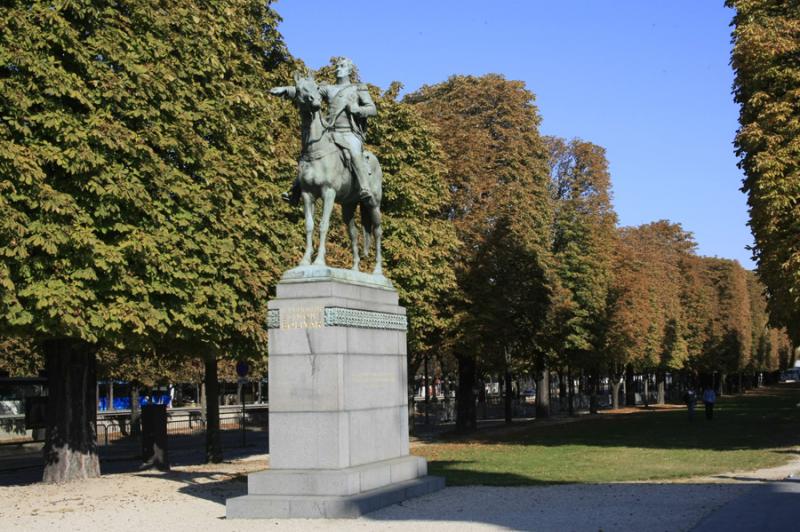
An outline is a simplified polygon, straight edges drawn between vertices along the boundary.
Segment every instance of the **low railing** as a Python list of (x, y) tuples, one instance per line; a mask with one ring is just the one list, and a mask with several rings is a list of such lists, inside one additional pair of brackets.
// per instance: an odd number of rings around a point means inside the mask
[[(268, 420), (268, 405), (247, 405), (244, 418), (240, 406), (220, 406), (220, 430), (264, 429), (266, 429)], [(130, 411), (99, 414), (96, 424), (96, 438), (98, 445), (108, 445), (118, 440), (131, 436), (132, 432)], [(199, 410), (188, 410), (176, 409), (168, 411), (167, 434), (171, 436), (191, 436), (205, 432), (206, 424)], [(19, 444), (44, 442), (44, 430), (24, 430), (24, 416), (14, 416), (2, 416), (6, 425), (14, 425), (15, 431), (9, 430), (7, 436), (0, 439), (0, 444)]]
[[(220, 416), (220, 430), (242, 430), (243, 428), (262, 429), (267, 427), (268, 417), (268, 407), (264, 405), (247, 405), (244, 418), (239, 407), (221, 407)], [(167, 434), (171, 436), (190, 436), (202, 433), (206, 430), (206, 423), (199, 411), (186, 411), (168, 412), (167, 427)], [(130, 414), (118, 414), (114, 415), (107, 415), (99, 419), (97, 425), (97, 440), (99, 445), (106, 445), (131, 435), (131, 419)]]

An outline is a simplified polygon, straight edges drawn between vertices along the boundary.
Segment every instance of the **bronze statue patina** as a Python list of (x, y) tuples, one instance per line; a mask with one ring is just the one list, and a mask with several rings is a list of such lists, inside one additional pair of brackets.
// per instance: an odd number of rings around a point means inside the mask
[[(325, 247), (330, 218), (334, 203), (342, 204), (343, 217), (348, 229), (353, 255), (353, 270), (359, 270), (358, 232), (355, 222), (355, 211), (360, 206), (361, 220), (364, 231), (364, 250), (366, 255), (371, 247), (370, 240), (374, 239), (376, 250), (376, 264), (373, 274), (380, 275), (382, 271), (380, 205), (382, 194), (382, 173), (377, 158), (363, 147), (366, 118), (378, 112), (365, 86), (349, 83), (353, 65), (348, 59), (340, 59), (336, 65), (337, 84), (318, 86), (313, 77), (294, 74), (295, 86), (272, 88), (271, 94), (288, 98), (294, 102), (301, 115), (302, 148), (297, 175), (288, 199), (295, 204), (302, 197), (304, 207), (306, 234), (306, 249), (300, 266), (311, 264), (313, 249), (314, 212), (316, 199), (322, 198), (323, 204), (318, 251), (313, 265), (325, 265)], [(328, 118), (324, 118), (321, 111), (323, 98), (328, 102)]]

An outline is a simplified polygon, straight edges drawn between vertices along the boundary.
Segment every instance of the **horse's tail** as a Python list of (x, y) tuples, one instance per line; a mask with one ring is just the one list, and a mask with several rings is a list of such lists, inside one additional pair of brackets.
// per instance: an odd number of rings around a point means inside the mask
[(373, 221), (369, 206), (365, 206), (362, 202), (359, 206), (364, 243), (363, 253), (364, 257), (369, 257), (372, 244), (371, 241), (373, 233)]

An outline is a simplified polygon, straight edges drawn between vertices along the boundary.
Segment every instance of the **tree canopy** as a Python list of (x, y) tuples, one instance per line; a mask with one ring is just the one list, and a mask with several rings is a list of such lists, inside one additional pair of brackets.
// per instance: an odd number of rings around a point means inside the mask
[(474, 423), (474, 412), (462, 411), (462, 406), (470, 401), (477, 363), (498, 367), (507, 367), (511, 354), (517, 358), (531, 353), (535, 339), (545, 320), (550, 301), (550, 268), (551, 208), (548, 192), (547, 158), (543, 141), (538, 132), (540, 117), (534, 103), (534, 96), (520, 81), (510, 81), (499, 75), (491, 74), (482, 77), (454, 76), (439, 84), (424, 87), (404, 98), (437, 127), (433, 132), (445, 152), (445, 177), (449, 193), (445, 213), (455, 228), (460, 244), (456, 251), (458, 291), (454, 296), (455, 325), (451, 332), (460, 373), (459, 427), (467, 428)]
[[(284, 243), (292, 225), (279, 219), (265, 224), (264, 213), (280, 210), (277, 179), (288, 162), (287, 143), (281, 141), (282, 110), (267, 94), (268, 88), (289, 75), (290, 60), (276, 28), (279, 19), (267, 3), (252, 1), (216, 4), (188, 2), (165, 6), (160, 2), (72, 2), (55, 5), (20, 0), (1, 10), (5, 30), (0, 37), (0, 89), (3, 119), (0, 129), (0, 272), (0, 336), (18, 335), (42, 340), (51, 348), (53, 372), (65, 370), (61, 358), (82, 353), (79, 363), (90, 368), (81, 378), (94, 379), (94, 346), (105, 346), (121, 353), (251, 354), (266, 351), (266, 305), (269, 289), (285, 262)], [(55, 441), (57, 449), (91, 449), (90, 426), (63, 429), (73, 441)], [(54, 419), (92, 419), (86, 416), (50, 416)], [(54, 407), (71, 408), (56, 399)], [(92, 405), (81, 403), (75, 408), (92, 409)]]
[(3, 286), (0, 330), (40, 337), (72, 337), (134, 351), (165, 339), (222, 346), (239, 345), (232, 339), (248, 339), (248, 349), (264, 349), (263, 315), (269, 287), (282, 269), (282, 246), (290, 227), (287, 223), (263, 223), (265, 212), (279, 208), (275, 179), (288, 155), (280, 152), (281, 110), (264, 94), (288, 58), (276, 29), (277, 15), (263, 3), (253, 2), (201, 7), (186, 3), (165, 9), (157, 3), (68, 3), (55, 10), (39, 2), (21, 2), (3, 11), (7, 28), (0, 42), (4, 122), (0, 132), (0, 186), (4, 216), (0, 226), (0, 282)]
[(797, 237), (800, 232), (800, 66), (797, 61), (800, 50), (800, 12), (796, 3), (776, 0), (729, 0), (725, 3), (736, 10), (733, 22), (733, 49), (731, 63), (735, 72), (734, 92), (735, 100), (740, 106), (740, 127), (735, 140), (736, 152), (745, 175), (743, 190), (747, 193), (750, 210), (750, 225), (755, 241), (754, 254), (759, 275), (769, 294), (770, 315), (776, 324), (788, 327), (796, 344), (800, 342), (800, 242)]
[(611, 204), (611, 181), (604, 149), (594, 144), (576, 139), (568, 142), (560, 138), (548, 137), (547, 142), (550, 159), (550, 192), (554, 207), (552, 248), (557, 280), (561, 288), (553, 303), (553, 314), (557, 317), (549, 334), (553, 336), (550, 342), (556, 352), (558, 362), (592, 369), (595, 373), (605, 365), (599, 356), (601, 351), (601, 333), (612, 275), (612, 260), (617, 238), (616, 215)]

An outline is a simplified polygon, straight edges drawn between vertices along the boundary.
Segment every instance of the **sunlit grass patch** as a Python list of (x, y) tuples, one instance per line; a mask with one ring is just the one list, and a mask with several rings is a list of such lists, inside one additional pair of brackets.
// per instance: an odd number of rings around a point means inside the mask
[(533, 424), (524, 429), (507, 433), (489, 432), (468, 439), (422, 445), (414, 452), (429, 459), (429, 473), (445, 476), (449, 485), (524, 485), (548, 483), (591, 483), (672, 479), (778, 466), (797, 455), (787, 452), (800, 444), (800, 410), (797, 406), (800, 388), (782, 386), (721, 400), (713, 421), (706, 421), (701, 408), (690, 423), (684, 410), (639, 413), (621, 416), (601, 416), (572, 423), (550, 426)]

